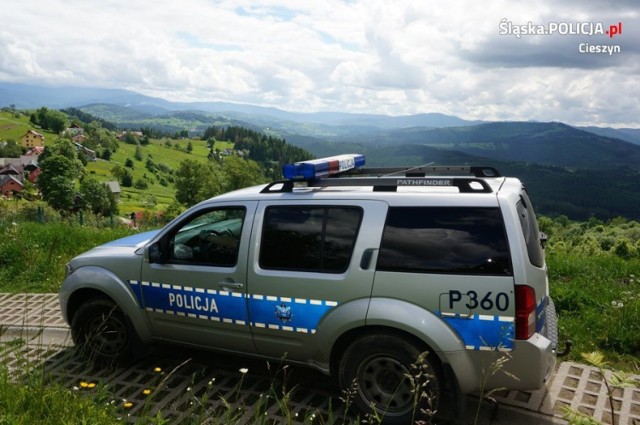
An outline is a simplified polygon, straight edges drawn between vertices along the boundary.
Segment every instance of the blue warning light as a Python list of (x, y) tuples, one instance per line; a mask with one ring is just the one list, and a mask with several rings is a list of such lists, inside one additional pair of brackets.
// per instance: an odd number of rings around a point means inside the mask
[(293, 180), (312, 180), (316, 178), (328, 176), (363, 166), (365, 163), (365, 157), (361, 154), (344, 154), (335, 156), (299, 162), (292, 164), (286, 164), (283, 168), (283, 174), (286, 179)]

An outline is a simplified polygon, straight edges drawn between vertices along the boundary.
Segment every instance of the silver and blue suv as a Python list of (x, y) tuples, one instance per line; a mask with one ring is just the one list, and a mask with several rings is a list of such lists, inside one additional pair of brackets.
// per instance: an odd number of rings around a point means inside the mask
[(544, 254), (545, 236), (540, 232), (528, 195), (519, 179), (502, 177), (494, 168), (470, 167), (365, 168), (363, 155), (342, 155), (284, 166), (285, 180), (224, 194), (194, 206), (160, 230), (134, 235), (95, 248), (71, 260), (60, 294), (62, 313), (71, 327), (74, 342), (102, 361), (128, 361), (148, 343), (162, 341), (307, 365), (337, 377), (343, 388), (357, 388), (355, 402), (364, 412), (373, 407), (391, 423), (406, 423), (415, 411), (415, 382), (407, 378), (418, 357), (432, 371), (428, 386), (435, 402), (446, 387), (463, 394), (478, 391), (490, 364), (508, 356), (500, 372), (490, 377), (487, 388), (536, 389), (543, 386), (555, 366), (555, 339), (555, 311), (549, 293)]

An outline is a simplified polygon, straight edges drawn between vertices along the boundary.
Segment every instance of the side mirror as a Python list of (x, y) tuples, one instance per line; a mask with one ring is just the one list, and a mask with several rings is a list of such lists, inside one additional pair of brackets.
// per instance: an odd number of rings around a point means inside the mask
[(158, 241), (152, 244), (145, 247), (144, 253), (144, 257), (147, 262), (152, 263), (162, 263), (162, 257), (160, 247)]
[(548, 241), (548, 237), (544, 232), (540, 232), (540, 243), (543, 250), (546, 248), (546, 245)]

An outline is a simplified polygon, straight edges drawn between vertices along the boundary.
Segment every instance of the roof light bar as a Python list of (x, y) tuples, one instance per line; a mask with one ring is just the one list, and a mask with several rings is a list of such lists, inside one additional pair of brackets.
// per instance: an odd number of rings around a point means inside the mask
[(365, 163), (364, 155), (358, 154), (345, 154), (335, 156), (299, 162), (292, 164), (286, 164), (283, 168), (283, 174), (286, 179), (295, 180), (310, 180), (335, 174), (359, 167), (363, 166)]

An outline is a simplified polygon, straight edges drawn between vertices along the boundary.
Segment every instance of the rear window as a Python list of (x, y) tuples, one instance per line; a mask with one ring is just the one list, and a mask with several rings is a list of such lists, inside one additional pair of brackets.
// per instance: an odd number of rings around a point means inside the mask
[(498, 208), (452, 207), (391, 207), (388, 214), (378, 258), (377, 270), (402, 272), (486, 275), (513, 275), (506, 234), (501, 213)]
[(540, 233), (535, 215), (531, 206), (531, 203), (525, 191), (523, 192), (516, 206), (520, 223), (526, 243), (529, 259), (532, 265), (539, 267), (544, 267), (544, 253), (540, 239)]
[(343, 273), (348, 268), (351, 258), (362, 216), (362, 208), (355, 207), (315, 206), (311, 207), (285, 206), (266, 208), (259, 263), (262, 269), (290, 270), (310, 272)]

